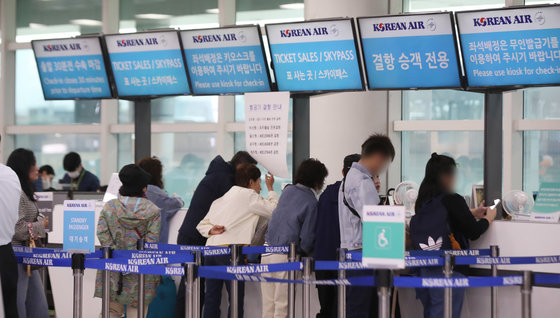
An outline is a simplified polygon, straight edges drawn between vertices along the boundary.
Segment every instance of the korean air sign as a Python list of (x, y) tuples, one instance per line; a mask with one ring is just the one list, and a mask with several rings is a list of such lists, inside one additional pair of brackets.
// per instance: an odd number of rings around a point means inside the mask
[(486, 17), (474, 18), (473, 21), (475, 27), (482, 27), (494, 25), (494, 26), (499, 25), (523, 24), (529, 24), (533, 23), (533, 17), (530, 15), (516, 15), (514, 16), (504, 16)]
[(280, 37), (286, 38), (295, 37), (315, 36), (328, 35), (329, 33), (327, 29), (327, 27), (317, 27), (315, 28), (308, 28), (292, 29), (288, 29), (280, 30)]

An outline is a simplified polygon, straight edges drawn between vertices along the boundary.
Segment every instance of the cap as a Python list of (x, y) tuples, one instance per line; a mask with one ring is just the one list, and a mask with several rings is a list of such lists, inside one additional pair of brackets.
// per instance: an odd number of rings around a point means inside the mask
[(142, 191), (149, 183), (151, 179), (151, 175), (139, 166), (135, 164), (130, 164), (125, 166), (120, 170), (119, 174), (119, 178), (122, 183), (121, 192), (128, 193), (138, 193)]

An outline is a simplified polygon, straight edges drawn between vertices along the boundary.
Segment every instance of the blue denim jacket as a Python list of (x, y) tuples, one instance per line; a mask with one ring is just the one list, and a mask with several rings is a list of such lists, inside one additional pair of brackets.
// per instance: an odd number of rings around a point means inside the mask
[(344, 187), (344, 194), (348, 204), (352, 207), (362, 216), (363, 214), (363, 207), (367, 205), (377, 205), (381, 202), (373, 180), (373, 176), (359, 163), (355, 162), (345, 177), (344, 186), (341, 186), (339, 192), (339, 216), (340, 226), (341, 248), (345, 248), (349, 250), (356, 250), (362, 248), (362, 219), (353, 214), (344, 203), (342, 190)]

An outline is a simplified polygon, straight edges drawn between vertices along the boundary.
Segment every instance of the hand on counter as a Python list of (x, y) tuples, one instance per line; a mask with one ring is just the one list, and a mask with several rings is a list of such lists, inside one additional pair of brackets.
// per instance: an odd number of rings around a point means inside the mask
[(487, 212), (488, 208), (483, 205), (485, 205), (485, 201), (483, 200), (477, 208), (471, 209), (471, 213), (472, 213), (474, 217), (479, 219), (484, 217)]

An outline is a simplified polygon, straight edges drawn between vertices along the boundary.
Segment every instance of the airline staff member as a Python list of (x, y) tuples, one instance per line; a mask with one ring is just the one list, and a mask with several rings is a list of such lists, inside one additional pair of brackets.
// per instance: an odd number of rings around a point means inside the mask
[(88, 171), (84, 169), (82, 163), (81, 158), (79, 154), (75, 152), (71, 152), (64, 156), (63, 164), (64, 170), (68, 172), (64, 176), (60, 181), (61, 184), (70, 184), (72, 190), (79, 191), (85, 191), (94, 192), (100, 189), (100, 184), (99, 179), (95, 175)]

